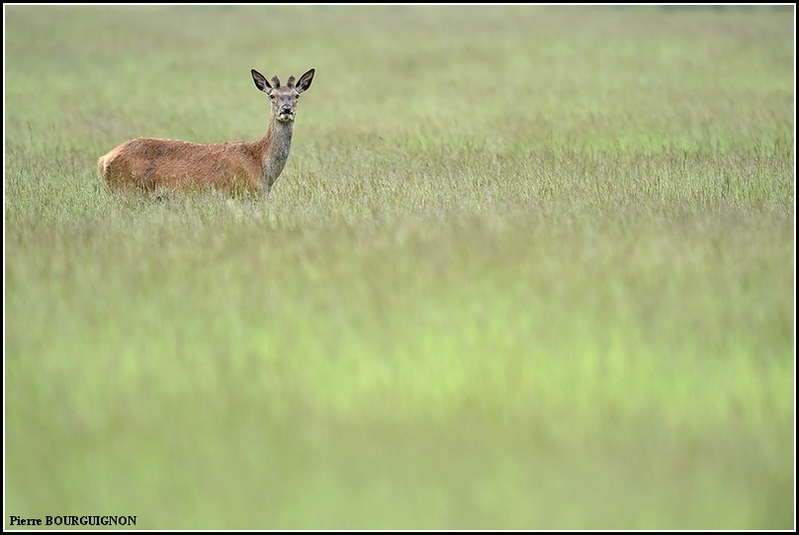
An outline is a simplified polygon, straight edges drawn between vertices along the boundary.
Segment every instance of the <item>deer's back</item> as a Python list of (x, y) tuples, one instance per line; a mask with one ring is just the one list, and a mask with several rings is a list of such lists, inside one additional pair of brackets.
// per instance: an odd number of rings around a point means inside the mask
[(120, 145), (98, 160), (98, 167), (106, 183), (111, 187), (132, 186), (147, 189), (162, 187), (173, 189), (207, 185), (229, 189), (257, 190), (261, 184), (261, 163), (252, 142), (233, 142), (205, 144), (158, 138), (136, 138)]

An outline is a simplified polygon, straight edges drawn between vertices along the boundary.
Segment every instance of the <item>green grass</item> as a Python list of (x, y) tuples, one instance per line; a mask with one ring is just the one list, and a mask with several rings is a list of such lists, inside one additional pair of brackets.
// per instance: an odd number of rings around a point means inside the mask
[[(5, 528), (15, 516), (136, 515), (142, 529), (792, 529), (795, 525), (795, 267), (794, 8), (703, 9), (564, 7), (61, 7), (9, 6), (5, 8)], [(150, 135), (206, 142), (255, 139), (265, 131), (269, 107), (248, 76), (250, 67), (284, 79), (313, 67), (317, 78), (301, 101), (290, 162), (268, 197), (232, 199), (213, 191), (162, 196), (108, 193), (96, 172), (96, 158), (127, 139)]]

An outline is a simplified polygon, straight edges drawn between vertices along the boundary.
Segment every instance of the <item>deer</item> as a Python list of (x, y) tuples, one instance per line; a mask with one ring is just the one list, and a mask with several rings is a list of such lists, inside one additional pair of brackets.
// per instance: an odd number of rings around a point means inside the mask
[(253, 141), (236, 141), (206, 144), (160, 138), (142, 137), (129, 140), (98, 159), (98, 171), (111, 190), (130, 187), (146, 190), (164, 189), (173, 191), (207, 187), (233, 192), (256, 193), (269, 191), (285, 167), (290, 151), (299, 96), (310, 88), (315, 72), (313, 68), (304, 73), (295, 84), (295, 76), (290, 76), (284, 86), (276, 75), (269, 81), (255, 69), (250, 69), (256, 88), (267, 94), (271, 102), (270, 117), (266, 133), (263, 138)]

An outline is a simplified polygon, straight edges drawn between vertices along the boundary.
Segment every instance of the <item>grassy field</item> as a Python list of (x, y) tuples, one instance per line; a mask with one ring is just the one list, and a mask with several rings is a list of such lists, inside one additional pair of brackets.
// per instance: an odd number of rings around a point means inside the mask
[[(5, 528), (11, 519), (67, 515), (136, 515), (141, 529), (793, 529), (795, 525), (795, 267), (794, 8), (406, 7), (5, 7), (4, 278)], [(161, 196), (109, 193), (96, 173), (97, 158), (130, 137), (151, 136), (206, 142), (256, 139), (265, 133), (269, 102), (252, 84), (250, 68), (285, 79), (314, 67), (317, 77), (301, 101), (289, 164), (268, 196), (234, 199), (213, 191)]]

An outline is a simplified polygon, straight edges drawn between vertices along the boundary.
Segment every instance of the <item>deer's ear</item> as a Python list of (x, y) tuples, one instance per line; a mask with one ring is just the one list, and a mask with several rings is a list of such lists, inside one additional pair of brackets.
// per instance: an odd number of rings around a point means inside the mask
[(268, 94), (271, 92), (272, 87), (263, 75), (256, 70), (251, 68), (251, 73), (255, 84), (258, 89)]
[(296, 85), (297, 91), (301, 93), (306, 90), (310, 87), (315, 73), (315, 69), (311, 69), (303, 74), (300, 78)]

